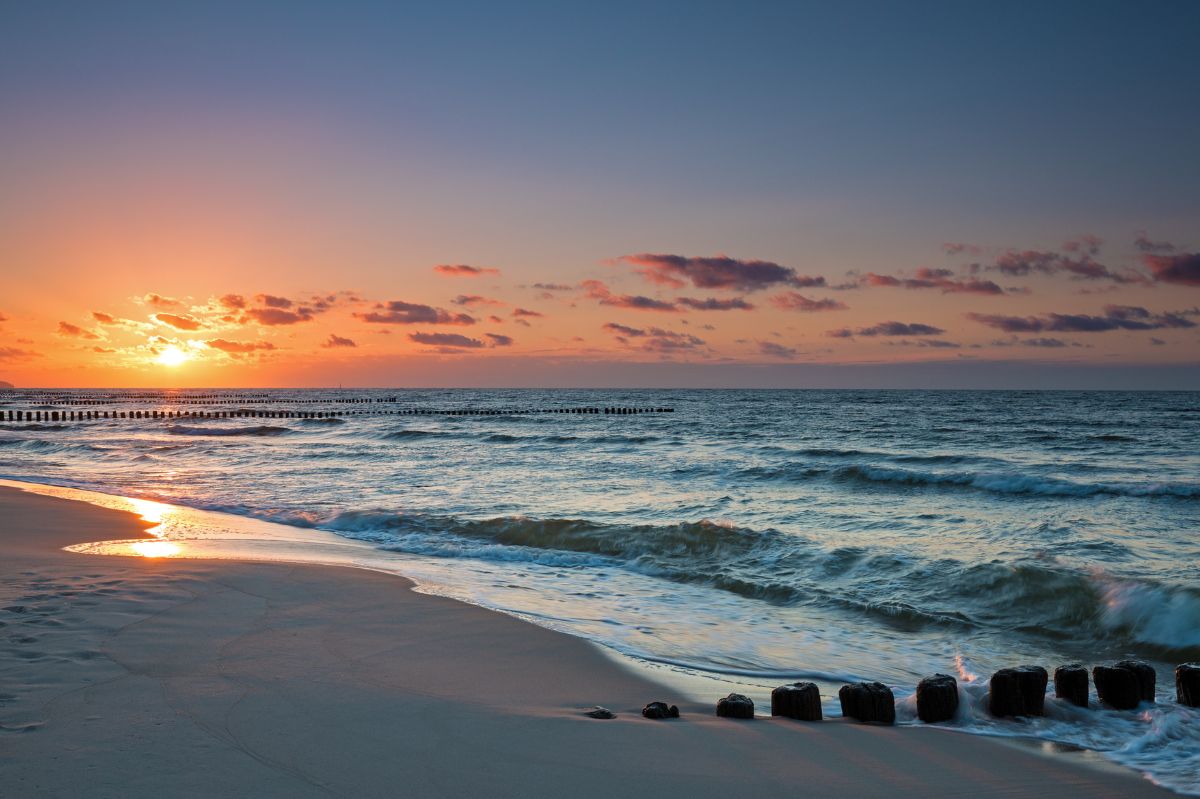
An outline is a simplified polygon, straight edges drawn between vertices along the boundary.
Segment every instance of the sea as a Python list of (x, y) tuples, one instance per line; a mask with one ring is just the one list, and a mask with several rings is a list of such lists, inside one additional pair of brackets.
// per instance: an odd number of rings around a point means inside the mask
[[(731, 691), (749, 694), (764, 712), (772, 686), (804, 679), (821, 685), (827, 715), (838, 716), (837, 687), (852, 680), (882, 680), (896, 691), (899, 723), (916, 724), (914, 689), (920, 678), (943, 672), (958, 678), (963, 701), (952, 731), (1029, 740), (1122, 764), (1175, 791), (1200, 796), (1200, 711), (1175, 703), (1173, 666), (1200, 659), (1200, 392), (885, 391), (879, 390), (342, 390), (0, 391), (0, 409), (158, 411), (298, 410), (345, 413), (339, 418), (131, 418), (85, 421), (0, 422), (0, 477), (87, 492), (78, 496), (120, 507), (131, 497), (177, 556), (238, 557), (340, 563), (406, 575), (424, 592), (454, 597), (581, 637), (693, 699), (711, 701)], [(1046, 717), (1001, 721), (986, 714), (987, 678), (998, 668), (1019, 665), (1101, 664), (1124, 658), (1148, 660), (1158, 671), (1157, 701), (1133, 711), (1074, 707), (1048, 696)], [(637, 414), (545, 412), (580, 407), (673, 409)], [(128, 545), (95, 545), (90, 550), (129, 555)], [(86, 397), (102, 404), (68, 407)]]

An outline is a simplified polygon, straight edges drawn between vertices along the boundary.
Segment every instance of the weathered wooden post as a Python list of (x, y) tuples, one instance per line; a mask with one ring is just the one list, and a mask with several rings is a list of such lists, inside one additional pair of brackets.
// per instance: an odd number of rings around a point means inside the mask
[(916, 695), (918, 716), (924, 723), (934, 723), (953, 719), (958, 709), (959, 701), (957, 682), (954, 677), (939, 673), (921, 680), (917, 687)]
[(1013, 716), (1044, 716), (1044, 700), (1048, 677), (1046, 670), (1039, 666), (1024, 665), (1014, 668), (1001, 669), (992, 676), (989, 687), (989, 709), (992, 715), (1000, 717)]
[(1089, 698), (1089, 681), (1087, 668), (1079, 664), (1070, 664), (1056, 668), (1054, 674), (1055, 696), (1079, 707), (1087, 707)]
[(771, 695), (771, 715), (807, 721), (821, 721), (823, 717), (819, 689), (813, 682), (797, 682), (775, 688)]
[(754, 705), (752, 700), (742, 694), (732, 693), (718, 700), (716, 708), (716, 716), (721, 717), (744, 719), (754, 719)]
[(1155, 696), (1156, 674), (1152, 666), (1140, 661), (1127, 660), (1118, 662), (1110, 666), (1096, 666), (1093, 670), (1093, 678), (1099, 698), (1117, 710), (1130, 710), (1136, 708), (1141, 701), (1154, 702)]
[(888, 686), (879, 682), (860, 682), (844, 685), (838, 692), (843, 716), (856, 719), (861, 722), (875, 722), (889, 725), (894, 724), (895, 718), (894, 694)]
[(1177, 696), (1177, 700), (1180, 704), (1191, 707), (1200, 707), (1200, 663), (1192, 662), (1178, 665), (1175, 670)]

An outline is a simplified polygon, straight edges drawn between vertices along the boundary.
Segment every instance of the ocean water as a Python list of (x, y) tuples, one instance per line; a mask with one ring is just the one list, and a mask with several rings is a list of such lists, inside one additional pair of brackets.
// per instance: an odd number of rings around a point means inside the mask
[[(952, 728), (984, 734), (1038, 738), (1093, 750), (1180, 792), (1200, 794), (1200, 712), (1174, 704), (1173, 666), (1200, 657), (1200, 393), (889, 391), (390, 391), (230, 392), (243, 407), (288, 408), (287, 401), (352, 397), (395, 398), (395, 402), (341, 407), (361, 409), (670, 406), (675, 413), (634, 415), (357, 416), (344, 419), (160, 419), (0, 425), (0, 476), (146, 499), (208, 511), (165, 532), (179, 541), (237, 539), (262, 557), (287, 557), (284, 540), (318, 553), (333, 540), (351, 543), (354, 563), (408, 574), (426, 591), (453, 596), (588, 638), (706, 699), (737, 689), (763, 701), (772, 686), (797, 679), (817, 679), (836, 716), (836, 689), (843, 680), (878, 679), (895, 686), (901, 720), (912, 720), (915, 682), (938, 671), (959, 676), (965, 703)], [(1128, 657), (1147, 659), (1159, 669), (1158, 702), (1127, 713), (1048, 702), (1046, 719), (994, 721), (982, 709), (988, 675), (1000, 666), (1103, 662)], [(176, 404), (182, 392), (115, 408), (143, 410), (204, 409)], [(52, 407), (30, 393), (0, 394), (0, 409)], [(248, 528), (229, 519), (275, 523)]]

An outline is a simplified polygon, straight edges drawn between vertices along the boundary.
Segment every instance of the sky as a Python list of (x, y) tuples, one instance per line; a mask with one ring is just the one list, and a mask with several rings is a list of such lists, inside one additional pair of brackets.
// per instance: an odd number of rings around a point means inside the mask
[(756, 2), (146, 2), (69, 3), (48, 1), (0, 3), (0, 379), (21, 386), (622, 386), (1200, 388), (1200, 65), (1193, 46), (1200, 29), (1200, 3)]

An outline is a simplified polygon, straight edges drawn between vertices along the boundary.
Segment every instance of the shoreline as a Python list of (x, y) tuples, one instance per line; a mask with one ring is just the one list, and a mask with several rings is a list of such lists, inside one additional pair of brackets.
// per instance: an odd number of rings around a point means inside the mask
[[(127, 513), (0, 486), (0, 551), (3, 555), (4, 687), (0, 692), (0, 789), (17, 796), (62, 796), (77, 791), (86, 772), (91, 795), (247, 795), (383, 795), (402, 786), (427, 795), (555, 795), (567, 790), (585, 795), (794, 795), (798, 785), (820, 795), (875, 795), (1166, 796), (1170, 793), (1116, 766), (1099, 767), (973, 735), (939, 735), (936, 728), (863, 726), (832, 718), (818, 725), (764, 718), (747, 723), (715, 718), (710, 703), (684, 702), (585, 640), (459, 601), (415, 592), (393, 574), (304, 564), (118, 557), (64, 552), (59, 547), (102, 539), (141, 538), (150, 524)], [(641, 720), (641, 705), (654, 699), (676, 703), (685, 715), (679, 722)], [(613, 722), (587, 719), (580, 711), (599, 703), (619, 714)]]

